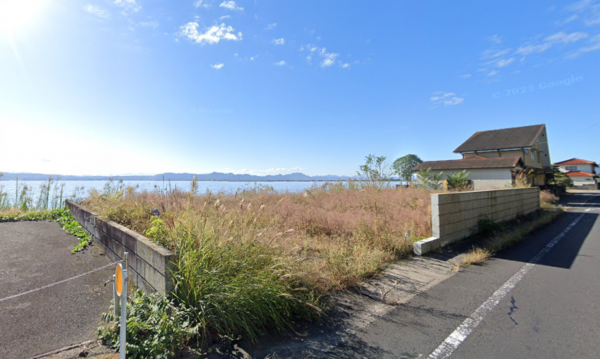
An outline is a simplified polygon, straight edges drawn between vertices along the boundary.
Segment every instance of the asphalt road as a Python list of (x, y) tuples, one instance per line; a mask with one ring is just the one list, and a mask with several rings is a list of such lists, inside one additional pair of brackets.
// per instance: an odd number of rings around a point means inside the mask
[(97, 247), (91, 247), (80, 253), (71, 254), (71, 250), (78, 240), (74, 237), (65, 233), (57, 223), (43, 222), (19, 222), (15, 223), (0, 223), (0, 359), (17, 359), (28, 358), (70, 345), (95, 338), (95, 333), (100, 321), (100, 314), (107, 311), (112, 297), (112, 287), (103, 285), (106, 280), (112, 277), (114, 265), (73, 280), (62, 281), (108, 265), (111, 261), (99, 252)]
[[(385, 358), (550, 358), (600, 358), (600, 220), (600, 192), (565, 196), (563, 202), (573, 207), (552, 224), (531, 234), (527, 240), (491, 259), (482, 266), (471, 266), (395, 309), (365, 328), (352, 339), (331, 352), (326, 357)], [(437, 356), (429, 356), (444, 343)], [(548, 247), (551, 242), (556, 245)]]

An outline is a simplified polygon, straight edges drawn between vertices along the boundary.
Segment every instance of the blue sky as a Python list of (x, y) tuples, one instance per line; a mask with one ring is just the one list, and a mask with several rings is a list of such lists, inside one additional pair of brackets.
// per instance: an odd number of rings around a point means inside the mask
[(354, 175), (367, 154), (385, 155), (390, 161), (412, 152), (426, 161), (459, 158), (451, 152), (476, 131), (546, 123), (548, 130), (552, 162), (577, 157), (600, 162), (598, 141), (600, 126), (600, 1), (361, 1), (85, 0), (3, 0), (0, 11), (0, 171), (98, 175), (174, 172), (225, 172), (263, 174), (301, 172), (311, 175)]

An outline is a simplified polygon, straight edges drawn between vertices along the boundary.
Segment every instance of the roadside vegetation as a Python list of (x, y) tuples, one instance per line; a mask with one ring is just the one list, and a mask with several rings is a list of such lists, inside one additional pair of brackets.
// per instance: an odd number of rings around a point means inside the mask
[[(260, 335), (272, 331), (294, 333), (295, 322), (316, 320), (329, 308), (328, 293), (350, 288), (381, 271), (387, 263), (412, 254), (412, 242), (430, 236), (430, 191), (417, 188), (397, 190), (377, 179), (378, 173), (369, 172), (374, 176), (363, 182), (328, 183), (316, 186), (302, 193), (279, 193), (264, 187), (256, 187), (229, 194), (198, 193), (196, 180), (187, 192), (175, 189), (157, 189), (153, 191), (140, 191), (111, 183), (112, 192), (91, 191), (90, 196), (81, 203), (107, 220), (114, 221), (145, 235), (176, 254), (175, 289), (172, 295), (174, 305), (186, 314), (185, 326), (180, 333), (189, 335), (190, 343), (201, 349), (214, 342), (229, 342), (243, 337), (255, 342)], [(108, 323), (100, 329), (100, 337), (109, 345), (118, 346), (118, 324), (106, 317)], [(150, 330), (157, 336), (161, 326), (142, 330), (144, 341)]]
[[(431, 211), (430, 194), (445, 187), (455, 191), (469, 190), (468, 173), (462, 172), (446, 176), (425, 171), (417, 174), (418, 182), (408, 188), (396, 189), (390, 180), (394, 174), (407, 183), (413, 183), (408, 171), (421, 160), (413, 154), (400, 158), (390, 167), (383, 156), (369, 155), (357, 173), (363, 180), (319, 184), (301, 193), (277, 192), (267, 185), (241, 189), (234, 193), (200, 193), (195, 178), (187, 191), (162, 185), (150, 191), (124, 186), (123, 182), (108, 181), (102, 190), (92, 190), (80, 203), (105, 219), (116, 222), (142, 234), (175, 253), (174, 290), (169, 296), (132, 291), (128, 303), (128, 355), (132, 357), (173, 358), (185, 350), (202, 355), (214, 343), (230, 344), (242, 338), (255, 342), (265, 333), (274, 332), (294, 333), (298, 322), (318, 320), (331, 307), (328, 297), (331, 292), (351, 288), (383, 270), (387, 263), (411, 255), (414, 241), (431, 236)], [(50, 179), (35, 201), (28, 186), (18, 187), (14, 194), (9, 195), (0, 188), (0, 221), (33, 220), (53, 220), (81, 239), (73, 251), (83, 249), (92, 240), (65, 208), (52, 208), (63, 202), (62, 187)], [(458, 267), (482, 263), (496, 252), (521, 240), (527, 233), (549, 222), (560, 213), (552, 203), (558, 199), (548, 192), (541, 192), (543, 212), (529, 221), (506, 228), (491, 221), (481, 221), (479, 230), (488, 239), (464, 256)], [(116, 349), (119, 345), (119, 322), (110, 312), (103, 315), (104, 324), (99, 328), (98, 337), (107, 345)]]
[[(72, 253), (83, 250), (92, 242), (91, 236), (75, 221), (67, 207), (64, 206), (64, 183), (60, 183), (50, 177), (46, 183), (40, 185), (39, 192), (34, 200), (33, 188), (27, 184), (23, 185), (19, 185), (19, 181), (17, 181), (14, 194), (10, 194), (4, 190), (4, 186), (0, 183), (0, 222), (33, 221), (44, 221), (44, 220), (56, 222), (68, 233), (73, 235), (79, 239), (79, 243), (75, 245)], [(77, 197), (78, 191), (71, 196), (72, 200)], [(0, 179), (4, 176), (0, 172)]]
[(478, 234), (485, 238), (481, 242), (466, 253), (460, 256), (456, 263), (457, 269), (470, 265), (483, 263), (497, 252), (510, 247), (522, 241), (531, 232), (546, 225), (554, 220), (563, 212), (561, 208), (555, 205), (559, 198), (548, 191), (540, 191), (540, 203), (541, 211), (531, 215), (525, 220), (517, 220), (507, 225), (497, 223), (489, 219), (481, 219), (478, 224), (479, 230)]

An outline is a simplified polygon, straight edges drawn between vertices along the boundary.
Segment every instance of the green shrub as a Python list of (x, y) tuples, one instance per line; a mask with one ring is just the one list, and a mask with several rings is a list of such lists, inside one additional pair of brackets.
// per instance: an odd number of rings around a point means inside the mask
[[(127, 304), (127, 342), (126, 349), (128, 358), (156, 358), (160, 359), (174, 358), (179, 350), (185, 347), (196, 329), (190, 325), (189, 315), (183, 307), (177, 307), (172, 301), (157, 293), (146, 295), (141, 290), (135, 291)], [(118, 349), (120, 345), (120, 320), (111, 312), (102, 314), (102, 318), (108, 325), (99, 327), (98, 336), (102, 343), (114, 349)]]
[(218, 234), (205, 224), (191, 220), (187, 224), (175, 227), (176, 236), (180, 242), (177, 246), (177, 269), (174, 275), (175, 285), (174, 296), (190, 310), (193, 322), (197, 324), (201, 344), (209, 343), (219, 338), (229, 338), (243, 336), (253, 341), (257, 340), (259, 335), (271, 330), (282, 332), (293, 328), (291, 323), (296, 319), (314, 319), (322, 312), (316, 305), (322, 305), (311, 291), (299, 291), (294, 288), (289, 269), (265, 247), (254, 241), (232, 241), (223, 244)]
[(478, 222), (478, 233), (482, 235), (487, 237), (495, 235), (503, 231), (503, 226), (500, 224), (491, 219), (486, 217), (487, 218), (480, 219)]

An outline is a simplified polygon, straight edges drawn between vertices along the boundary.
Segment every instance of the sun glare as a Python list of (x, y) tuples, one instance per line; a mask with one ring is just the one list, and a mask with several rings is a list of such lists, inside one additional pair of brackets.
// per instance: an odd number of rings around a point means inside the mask
[(18, 30), (29, 23), (32, 22), (43, 6), (46, 0), (0, 0), (0, 31), (5, 32), (13, 32)]

